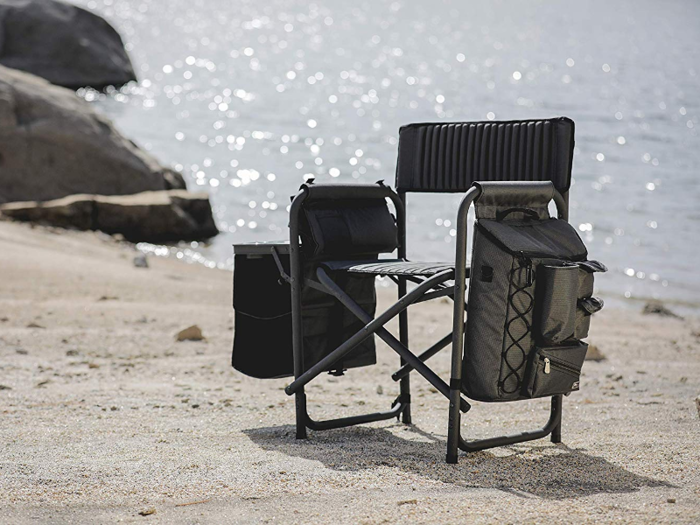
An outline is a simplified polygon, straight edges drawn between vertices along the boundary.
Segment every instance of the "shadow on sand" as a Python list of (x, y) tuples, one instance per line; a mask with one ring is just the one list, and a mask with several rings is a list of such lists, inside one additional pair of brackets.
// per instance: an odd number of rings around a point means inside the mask
[(554, 445), (541, 441), (542, 445), (524, 444), (511, 446), (496, 453), (485, 451), (468, 454), (461, 453), (458, 465), (447, 465), (444, 461), (444, 441), (421, 431), (416, 426), (397, 425), (387, 428), (355, 427), (311, 434), (309, 440), (295, 441), (293, 426), (284, 426), (250, 429), (243, 431), (252, 441), (265, 450), (321, 462), (328, 468), (341, 471), (357, 471), (389, 466), (445, 483), (470, 488), (486, 488), (503, 490), (524, 497), (530, 495), (551, 499), (563, 499), (603, 493), (619, 493), (632, 492), (644, 487), (673, 487), (668, 483), (635, 474), (602, 458), (563, 445)]

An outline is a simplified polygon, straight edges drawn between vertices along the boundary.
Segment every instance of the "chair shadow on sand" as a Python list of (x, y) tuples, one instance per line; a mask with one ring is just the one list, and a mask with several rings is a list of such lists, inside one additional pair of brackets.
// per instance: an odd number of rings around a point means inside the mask
[(636, 491), (643, 487), (674, 487), (670, 483), (635, 474), (602, 458), (563, 445), (541, 444), (524, 444), (511, 446), (497, 454), (490, 451), (483, 451), (460, 456), (458, 465), (447, 465), (444, 460), (444, 440), (425, 433), (416, 426), (397, 425), (387, 428), (357, 427), (310, 434), (309, 440), (297, 441), (294, 437), (294, 427), (288, 425), (244, 430), (245, 434), (262, 449), (305, 459), (319, 461), (328, 468), (341, 471), (369, 470), (385, 466), (396, 468), (448, 484), (469, 488), (498, 489), (524, 497), (533, 496), (556, 500), (605, 493), (624, 493)]

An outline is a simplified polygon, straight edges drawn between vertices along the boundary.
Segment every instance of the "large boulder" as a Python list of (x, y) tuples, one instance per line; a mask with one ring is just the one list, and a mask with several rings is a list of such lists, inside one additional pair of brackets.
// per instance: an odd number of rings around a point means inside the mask
[(0, 214), (16, 220), (84, 230), (97, 230), (112, 234), (122, 234), (124, 238), (132, 242), (146, 242), (159, 243), (183, 240), (201, 240), (215, 236), (218, 232), (213, 217), (207, 193), (192, 193), (182, 190), (169, 191), (149, 192), (125, 196), (74, 195), (60, 199), (47, 202), (16, 202), (0, 205)]
[(0, 0), (0, 64), (13, 68), (23, 70), (42, 77), (55, 84), (75, 89), (86, 86), (98, 89), (111, 85), (122, 85), (137, 78), (120, 36), (111, 25), (102, 18), (77, 6), (54, 0)]
[(108, 119), (95, 112), (90, 105), (70, 90), (53, 85), (36, 76), (0, 66), (0, 203), (11, 201), (48, 200), (79, 193), (106, 195), (119, 195), (150, 191), (186, 188), (181, 175), (160, 165), (154, 158), (119, 133)]

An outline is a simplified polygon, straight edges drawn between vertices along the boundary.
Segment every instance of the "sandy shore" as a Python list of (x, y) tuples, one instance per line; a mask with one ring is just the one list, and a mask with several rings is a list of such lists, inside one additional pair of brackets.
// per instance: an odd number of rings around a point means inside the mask
[[(609, 359), (586, 364), (581, 391), (564, 400), (563, 445), (541, 441), (463, 456), (457, 467), (444, 464), (447, 404), (423, 379), (414, 379), (414, 427), (388, 422), (315, 434), (305, 443), (293, 440), (293, 400), (282, 392), (286, 380), (261, 381), (242, 376), (229, 366), (232, 335), (231, 274), (173, 260), (149, 258), (150, 269), (134, 268), (134, 249), (91, 233), (58, 232), (0, 221), (0, 521), (6, 523), (41, 522), (337, 522), (370, 523), (403, 521), (433, 523), (496, 522), (698, 522), (700, 518), (700, 419), (694, 400), (700, 393), (700, 319), (682, 320), (609, 309), (595, 319), (591, 339)], [(378, 365), (337, 378), (326, 376), (309, 388), (310, 410), (319, 417), (387, 409), (397, 392), (389, 377), (398, 359), (381, 344)], [(476, 404), (463, 426), (466, 435), (479, 437), (537, 427), (547, 418), (547, 400), (497, 405)], [(416, 308), (411, 331), (412, 347), (421, 348), (449, 331), (450, 305), (439, 302)], [(176, 342), (173, 335), (190, 324), (200, 325), (206, 342)], [(447, 378), (448, 354), (434, 358), (435, 369)], [(138, 513), (155, 509), (148, 517)]]

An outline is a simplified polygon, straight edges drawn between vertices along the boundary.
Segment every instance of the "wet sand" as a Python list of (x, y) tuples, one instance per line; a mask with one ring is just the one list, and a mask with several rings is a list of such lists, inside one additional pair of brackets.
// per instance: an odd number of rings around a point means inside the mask
[[(458, 467), (444, 464), (447, 404), (423, 379), (414, 378), (414, 426), (389, 421), (310, 435), (309, 441), (293, 439), (293, 400), (282, 391), (288, 379), (261, 381), (243, 376), (229, 367), (232, 335), (231, 274), (173, 260), (149, 257), (150, 269), (133, 267), (134, 249), (98, 234), (68, 232), (0, 222), (0, 522), (196, 522), (373, 523), (400, 521), (434, 523), (487, 522), (697, 522), (700, 518), (700, 418), (694, 400), (700, 393), (700, 318), (676, 319), (609, 308), (595, 319), (590, 339), (609, 359), (585, 364), (581, 390), (564, 400), (563, 445), (553, 445), (545, 440), (462, 456)], [(318, 418), (387, 409), (398, 392), (389, 377), (398, 359), (383, 345), (379, 345), (378, 366), (352, 371), (342, 378), (325, 376), (308, 388), (311, 413)], [(476, 404), (462, 425), (466, 436), (479, 437), (537, 427), (547, 419), (547, 400), (496, 405)], [(439, 301), (416, 307), (411, 330), (412, 347), (419, 350), (449, 331), (450, 305)], [(193, 323), (202, 327), (206, 342), (175, 342), (175, 333)], [(445, 352), (431, 363), (446, 378), (450, 359)], [(392, 297), (382, 289), (379, 300), (386, 304)]]

